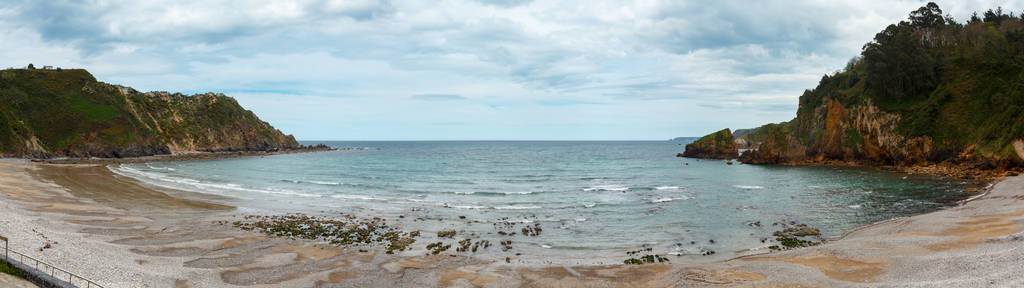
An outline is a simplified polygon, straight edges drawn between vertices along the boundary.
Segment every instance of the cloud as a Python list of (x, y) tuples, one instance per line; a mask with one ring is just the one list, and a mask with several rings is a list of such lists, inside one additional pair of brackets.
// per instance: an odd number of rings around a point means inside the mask
[[(568, 137), (608, 139), (662, 139), (682, 135), (699, 135), (725, 127), (749, 127), (792, 119), (799, 94), (815, 85), (822, 75), (840, 68), (876, 33), (924, 4), (917, 0), (819, 1), (716, 1), (712, 2), (595, 0), (585, 2), (509, 0), (384, 1), (357, 0), (223, 1), (13, 0), (0, 7), (0, 67), (20, 67), (29, 64), (87, 68), (102, 81), (133, 86), (140, 90), (230, 93), (261, 116), (304, 139), (384, 139), (383, 131), (393, 131), (399, 139), (415, 139), (428, 135), (499, 138), (503, 135), (532, 139)], [(1022, 1), (992, 1), (940, 2), (942, 9), (962, 21), (972, 13), (1002, 5), (1006, 11), (1021, 11)], [(455, 128), (427, 123), (472, 123)]]
[(411, 98), (419, 100), (432, 101), (445, 101), (460, 100), (464, 100), (469, 99), (460, 95), (450, 94), (419, 94), (411, 96)]

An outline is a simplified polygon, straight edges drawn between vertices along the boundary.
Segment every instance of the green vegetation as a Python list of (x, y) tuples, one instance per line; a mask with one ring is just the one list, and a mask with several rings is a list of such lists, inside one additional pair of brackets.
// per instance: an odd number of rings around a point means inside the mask
[[(810, 149), (808, 153), (821, 153), (825, 151), (853, 151), (827, 155), (862, 155), (868, 152), (857, 146), (873, 136), (852, 126), (852, 109), (874, 106), (881, 112), (899, 116), (891, 131), (908, 139), (914, 138), (929, 139), (931, 149), (924, 158), (938, 163), (961, 155), (1021, 163), (1011, 146), (1013, 141), (1024, 138), (1024, 22), (1020, 15), (1004, 14), (1001, 8), (986, 11), (981, 18), (976, 15), (968, 23), (958, 23), (932, 2), (910, 13), (908, 20), (888, 26), (863, 47), (861, 55), (852, 59), (843, 70), (823, 76), (816, 88), (803, 92), (795, 120), (783, 123), (767, 125), (741, 136), (751, 143), (771, 143), (780, 147), (789, 144), (781, 138), (788, 135)], [(899, 154), (915, 147), (882, 147), (888, 152), (872, 155), (897, 163), (905, 160)], [(829, 118), (830, 103), (839, 103), (845, 111), (838, 119)], [(826, 130), (831, 124), (839, 130)]]
[(3, 273), (15, 276), (21, 278), (25, 277), (24, 276), (20, 271), (15, 269), (7, 263), (5, 262), (0, 262), (0, 273)]
[(770, 250), (785, 250), (804, 247), (815, 246), (823, 243), (819, 229), (811, 227), (805, 224), (793, 222), (788, 223), (782, 222), (773, 223), (773, 226), (781, 225), (784, 229), (774, 232), (775, 240), (780, 244), (769, 246)]
[(233, 98), (213, 93), (188, 96), (161, 92), (141, 93), (129, 88), (99, 82), (87, 71), (80, 69), (7, 69), (0, 71), (0, 156), (43, 157), (57, 156), (88, 157), (117, 157), (167, 154), (174, 150), (212, 150), (221, 151), (262, 150), (297, 147), (298, 143), (292, 137), (284, 135), (243, 108)]
[(312, 240), (323, 240), (339, 246), (381, 244), (386, 245), (386, 254), (392, 254), (396, 251), (403, 251), (408, 249), (411, 244), (415, 243), (415, 237), (420, 236), (418, 231), (406, 233), (389, 227), (383, 219), (365, 219), (343, 214), (336, 218), (314, 217), (299, 214), (295, 215), (260, 216), (248, 215), (241, 221), (236, 221), (231, 224), (235, 227), (247, 231), (259, 231), (269, 236), (280, 237), (298, 238)]
[(705, 136), (685, 146), (685, 152), (678, 156), (684, 157), (722, 159), (727, 159), (736, 158), (738, 154), (733, 135), (729, 129), (724, 129)]
[(116, 116), (121, 112), (112, 106), (92, 103), (80, 94), (71, 97), (68, 102), (68, 107), (74, 112), (76, 112), (85, 116), (86, 120), (101, 122), (109, 121), (112, 118)]
[(632, 264), (634, 265), (649, 264), (667, 262), (669, 262), (669, 259), (655, 254), (655, 255), (648, 254), (637, 258), (632, 258), (624, 260), (624, 264)]
[(705, 136), (694, 142), (708, 142), (713, 144), (711, 145), (728, 145), (728, 143), (732, 143), (733, 139), (734, 139), (729, 129), (724, 129)]

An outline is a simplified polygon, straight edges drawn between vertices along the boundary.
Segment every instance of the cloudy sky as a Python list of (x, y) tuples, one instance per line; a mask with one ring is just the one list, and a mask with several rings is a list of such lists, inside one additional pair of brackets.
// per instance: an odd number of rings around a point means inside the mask
[[(840, 69), (876, 33), (924, 4), (919, 1), (804, 0), (784, 1), (568, 1), (490, 0), (468, 1), (64, 1), (0, 1), (0, 67), (21, 67), (28, 64), (86, 68), (101, 81), (131, 86), (140, 91), (202, 92), (224, 92), (271, 124), (304, 140), (413, 140), (482, 139), (591, 140), (664, 139), (679, 136), (699, 136), (725, 127), (745, 128), (792, 119), (802, 90), (812, 88), (823, 74)], [(1000, 6), (1019, 13), (1024, 7), (1024, 0), (1006, 1), (940, 1), (940, 8), (962, 22), (973, 12)]]

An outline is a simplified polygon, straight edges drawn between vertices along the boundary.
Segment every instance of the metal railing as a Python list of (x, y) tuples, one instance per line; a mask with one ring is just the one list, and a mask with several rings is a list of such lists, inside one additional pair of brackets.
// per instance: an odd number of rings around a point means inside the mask
[[(62, 281), (66, 278), (62, 277), (66, 275), (67, 283), (77, 287), (85, 287), (90, 288), (94, 287), (103, 288), (105, 287), (93, 281), (73, 273), (19, 252), (9, 249), (8, 239), (0, 235), (0, 239), (4, 244), (3, 248), (4, 252), (4, 260), (5, 262), (14, 266), (9, 255), (13, 254), (20, 259), (18, 262), (27, 267), (33, 268), (37, 271), (45, 274), (54, 279)], [(29, 263), (25, 262), (25, 258), (33, 261), (34, 265), (29, 265)], [(87, 286), (76, 285), (74, 280), (78, 280), (77, 283), (84, 284)], [(41, 265), (43, 269), (39, 269)]]

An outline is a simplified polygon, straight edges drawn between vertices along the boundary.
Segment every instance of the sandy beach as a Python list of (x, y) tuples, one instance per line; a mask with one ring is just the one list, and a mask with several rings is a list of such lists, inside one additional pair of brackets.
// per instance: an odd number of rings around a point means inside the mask
[(243, 214), (220, 197), (148, 186), (114, 174), (99, 164), (44, 164), (8, 159), (0, 162), (0, 234), (9, 238), (11, 248), (55, 264), (110, 287), (546, 287), (677, 287), (700, 286), (781, 287), (890, 286), (972, 287), (1007, 287), (1024, 285), (1020, 272), (1024, 270), (1024, 237), (1021, 225), (1024, 215), (1024, 175), (1001, 180), (980, 197), (956, 207), (917, 216), (894, 219), (852, 231), (843, 238), (813, 247), (744, 257), (708, 264), (677, 263), (667, 264), (590, 266), (521, 266), (460, 256), (423, 254), (427, 241), (418, 241), (410, 251), (390, 255), (377, 246), (339, 247), (321, 242), (268, 237), (225, 225)]

